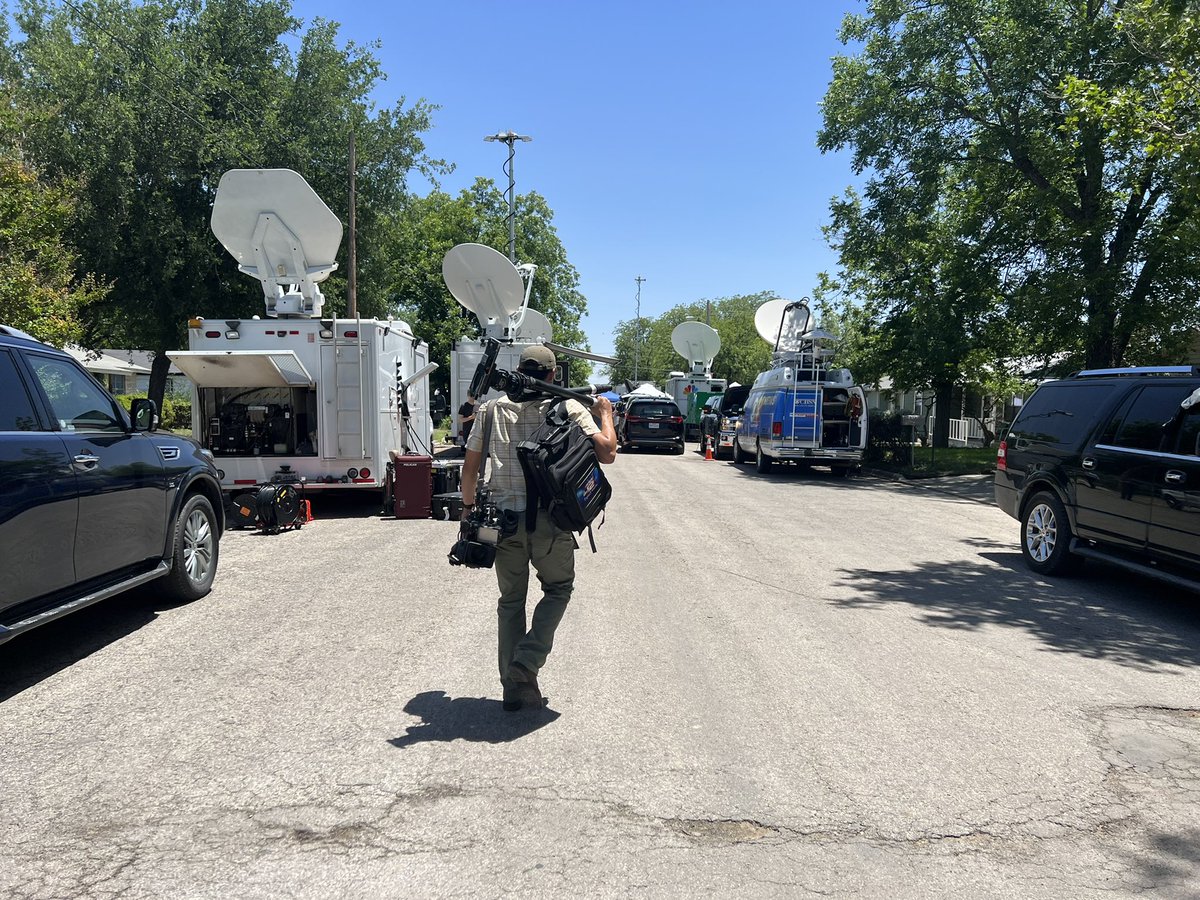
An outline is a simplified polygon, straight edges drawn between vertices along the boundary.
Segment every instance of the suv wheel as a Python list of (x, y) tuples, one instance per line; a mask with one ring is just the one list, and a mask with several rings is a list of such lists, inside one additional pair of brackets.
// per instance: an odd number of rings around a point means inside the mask
[(180, 512), (174, 526), (174, 550), (172, 568), (164, 580), (166, 591), (173, 599), (186, 602), (198, 599), (209, 592), (216, 572), (219, 550), (215, 513), (208, 499), (202, 495), (196, 494), (188, 498)]
[(735, 435), (733, 443), (733, 457), (735, 464), (744, 464), (748, 462), (750, 458), (741, 447), (740, 443)]
[(1040, 492), (1031, 498), (1024, 511), (1021, 521), (1021, 549), (1027, 565), (1034, 571), (1044, 575), (1068, 574), (1077, 569), (1081, 560), (1069, 552), (1072, 534), (1066, 511), (1058, 497), (1048, 492)]
[(761, 441), (756, 444), (756, 456), (755, 461), (756, 467), (756, 471), (761, 474), (766, 474), (771, 470), (772, 460), (764, 452), (761, 446)]

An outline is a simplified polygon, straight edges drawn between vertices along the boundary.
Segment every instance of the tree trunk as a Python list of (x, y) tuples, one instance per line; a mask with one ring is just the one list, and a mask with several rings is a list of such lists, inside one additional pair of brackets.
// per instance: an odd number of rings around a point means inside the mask
[(155, 351), (151, 367), (148, 391), (148, 397), (156, 404), (161, 416), (167, 378), (170, 366), (170, 360), (165, 350), (160, 349)]
[(933, 444), (933, 448), (948, 448), (949, 422), (951, 418), (951, 410), (953, 394), (953, 383), (934, 384), (935, 396), (935, 406)]

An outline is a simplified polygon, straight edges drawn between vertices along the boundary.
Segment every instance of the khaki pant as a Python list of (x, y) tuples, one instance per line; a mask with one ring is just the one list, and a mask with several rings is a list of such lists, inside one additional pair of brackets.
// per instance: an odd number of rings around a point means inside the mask
[[(536, 674), (542, 668), (552, 648), (555, 632), (564, 614), (573, 589), (575, 540), (571, 534), (556, 528), (545, 510), (539, 510), (534, 532), (525, 531), (525, 514), (521, 513), (517, 532), (497, 544), (495, 566), (500, 594), (498, 605), (498, 660), (501, 679), (505, 680), (509, 664), (515, 660)], [(530, 626), (526, 630), (526, 603), (531, 563), (536, 573), (544, 594), (534, 609)]]

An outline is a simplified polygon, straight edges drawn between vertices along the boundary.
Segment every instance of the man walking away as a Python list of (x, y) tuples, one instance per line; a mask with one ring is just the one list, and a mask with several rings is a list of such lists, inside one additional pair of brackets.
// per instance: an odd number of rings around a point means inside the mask
[[(544, 422), (548, 411), (557, 398), (533, 395), (514, 401), (504, 397), (481, 404), (467, 445), (462, 477), (463, 519), (471, 513), (486, 435), (488, 442), (488, 485), (493, 501), (502, 509), (519, 513), (516, 533), (499, 540), (494, 566), (500, 592), (498, 604), (498, 659), (504, 709), (511, 712), (524, 707), (542, 708), (543, 702), (537, 678), (552, 648), (554, 636), (574, 588), (574, 535), (558, 529), (544, 510), (538, 512), (534, 531), (525, 530), (527, 487), (516, 449)], [(611, 402), (598, 397), (590, 412), (577, 400), (564, 400), (569, 417), (592, 439), (599, 462), (609, 464), (616, 460), (616, 443)], [(557, 364), (552, 350), (536, 344), (523, 351), (517, 371), (548, 382)], [(531, 565), (543, 590), (527, 629), (526, 603)]]

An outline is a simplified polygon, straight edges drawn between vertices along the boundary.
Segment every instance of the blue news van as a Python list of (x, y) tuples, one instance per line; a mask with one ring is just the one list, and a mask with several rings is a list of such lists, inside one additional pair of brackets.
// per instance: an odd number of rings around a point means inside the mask
[(867, 441), (868, 424), (864, 390), (853, 382), (851, 374), (847, 369), (812, 369), (786, 364), (759, 374), (748, 396), (734, 441), (734, 459), (738, 464), (755, 460), (757, 472), (766, 473), (775, 461), (790, 461), (803, 466), (829, 466), (835, 475), (844, 477), (860, 466)]

